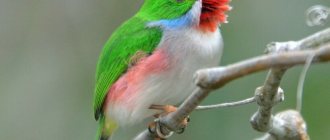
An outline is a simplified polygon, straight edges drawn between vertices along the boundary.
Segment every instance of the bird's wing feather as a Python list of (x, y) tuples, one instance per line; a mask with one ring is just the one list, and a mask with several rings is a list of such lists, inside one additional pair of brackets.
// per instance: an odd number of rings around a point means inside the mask
[(143, 51), (147, 53), (151, 53), (157, 46), (160, 41), (161, 37), (161, 30), (158, 28), (152, 28), (146, 27), (147, 21), (138, 17), (133, 17), (116, 30), (112, 36), (105, 45), (100, 56), (99, 61), (97, 66), (96, 79), (96, 84), (94, 94), (94, 105), (93, 103), (95, 119), (98, 119), (100, 115), (104, 115), (102, 113), (103, 104), (109, 89), (120, 76), (127, 70), (130, 59), (137, 51)]

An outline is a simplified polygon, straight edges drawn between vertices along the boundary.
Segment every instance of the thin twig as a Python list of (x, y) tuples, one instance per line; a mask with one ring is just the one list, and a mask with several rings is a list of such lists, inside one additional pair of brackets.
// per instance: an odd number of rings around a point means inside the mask
[(197, 111), (206, 110), (220, 108), (231, 107), (244, 105), (255, 102), (255, 97), (253, 97), (243, 100), (234, 102), (226, 103), (212, 105), (198, 106), (196, 109)]
[(307, 74), (307, 72), (311, 64), (314, 57), (314, 54), (311, 54), (308, 58), (307, 60), (306, 58), (306, 63), (301, 74), (299, 78), (299, 81), (297, 89), (297, 98), (296, 111), (297, 109), (300, 113), (302, 109), (303, 95), (303, 88), (305, 80), (305, 78)]

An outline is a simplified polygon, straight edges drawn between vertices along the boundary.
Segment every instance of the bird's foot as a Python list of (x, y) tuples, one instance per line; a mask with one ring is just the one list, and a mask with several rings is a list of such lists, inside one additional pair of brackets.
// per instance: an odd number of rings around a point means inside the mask
[[(172, 105), (156, 105), (154, 104), (150, 106), (149, 109), (160, 110), (164, 112), (162, 112), (154, 115), (155, 118), (159, 118), (159, 117), (168, 115), (168, 114), (176, 111), (177, 109), (178, 108)], [(181, 123), (182, 126), (186, 126), (184, 128), (187, 126), (189, 121), (190, 121), (190, 117), (189, 116), (185, 118)]]
[[(170, 136), (166, 135), (163, 135), (162, 130), (160, 129), (162, 129), (159, 123), (159, 119), (160, 117), (168, 115), (168, 114), (173, 112), (177, 110), (177, 107), (170, 105), (151, 105), (149, 108), (149, 109), (160, 110), (163, 112), (154, 115), (155, 118), (159, 118), (155, 121), (150, 123), (148, 128), (151, 134), (152, 133), (157, 133), (158, 138), (154, 139), (157, 140), (163, 140)], [(183, 133), (188, 124), (188, 123), (190, 120), (189, 116), (188, 116), (181, 122), (181, 126), (183, 126), (183, 128), (178, 131), (175, 132), (179, 134)], [(172, 133), (168, 134), (171, 135), (172, 135)]]

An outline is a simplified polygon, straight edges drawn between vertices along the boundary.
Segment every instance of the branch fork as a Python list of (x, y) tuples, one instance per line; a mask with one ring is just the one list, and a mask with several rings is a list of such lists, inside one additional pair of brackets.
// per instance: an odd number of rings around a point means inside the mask
[[(308, 135), (306, 129), (306, 125), (298, 111), (287, 111), (281, 112), (274, 116), (272, 114), (272, 107), (284, 99), (283, 92), (279, 87), (282, 78), (286, 70), (291, 67), (297, 65), (305, 64), (306, 60), (313, 54), (313, 63), (330, 61), (330, 28), (328, 28), (298, 41), (293, 41), (278, 43), (271, 43), (266, 51), (268, 54), (246, 60), (226, 66), (221, 67), (198, 70), (194, 76), (194, 80), (197, 86), (191, 95), (178, 107), (177, 111), (168, 114), (159, 119), (159, 123), (169, 131), (162, 131), (165, 136), (173, 131), (176, 132), (182, 128), (181, 124), (182, 120), (198, 107), (198, 106), (209, 94), (212, 90), (217, 89), (234, 80), (253, 73), (270, 69), (270, 71), (263, 86), (256, 89), (256, 96), (249, 101), (252, 102), (257, 101), (259, 106), (258, 110), (251, 119), (252, 127), (261, 132), (267, 132), (260, 140), (275, 140), (279, 139), (284, 140), (308, 140)], [(145, 130), (136, 137), (135, 140), (154, 140), (157, 136)], [(288, 133), (290, 132), (298, 132), (296, 133)]]

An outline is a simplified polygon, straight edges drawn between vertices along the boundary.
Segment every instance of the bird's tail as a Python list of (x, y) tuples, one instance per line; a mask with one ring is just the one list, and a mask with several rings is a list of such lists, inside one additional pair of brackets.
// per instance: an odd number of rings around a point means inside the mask
[(117, 125), (113, 120), (109, 119), (105, 119), (107, 118), (103, 115), (101, 115), (99, 119), (99, 124), (96, 136), (96, 140), (109, 140), (109, 139), (113, 133), (113, 132), (117, 127)]

